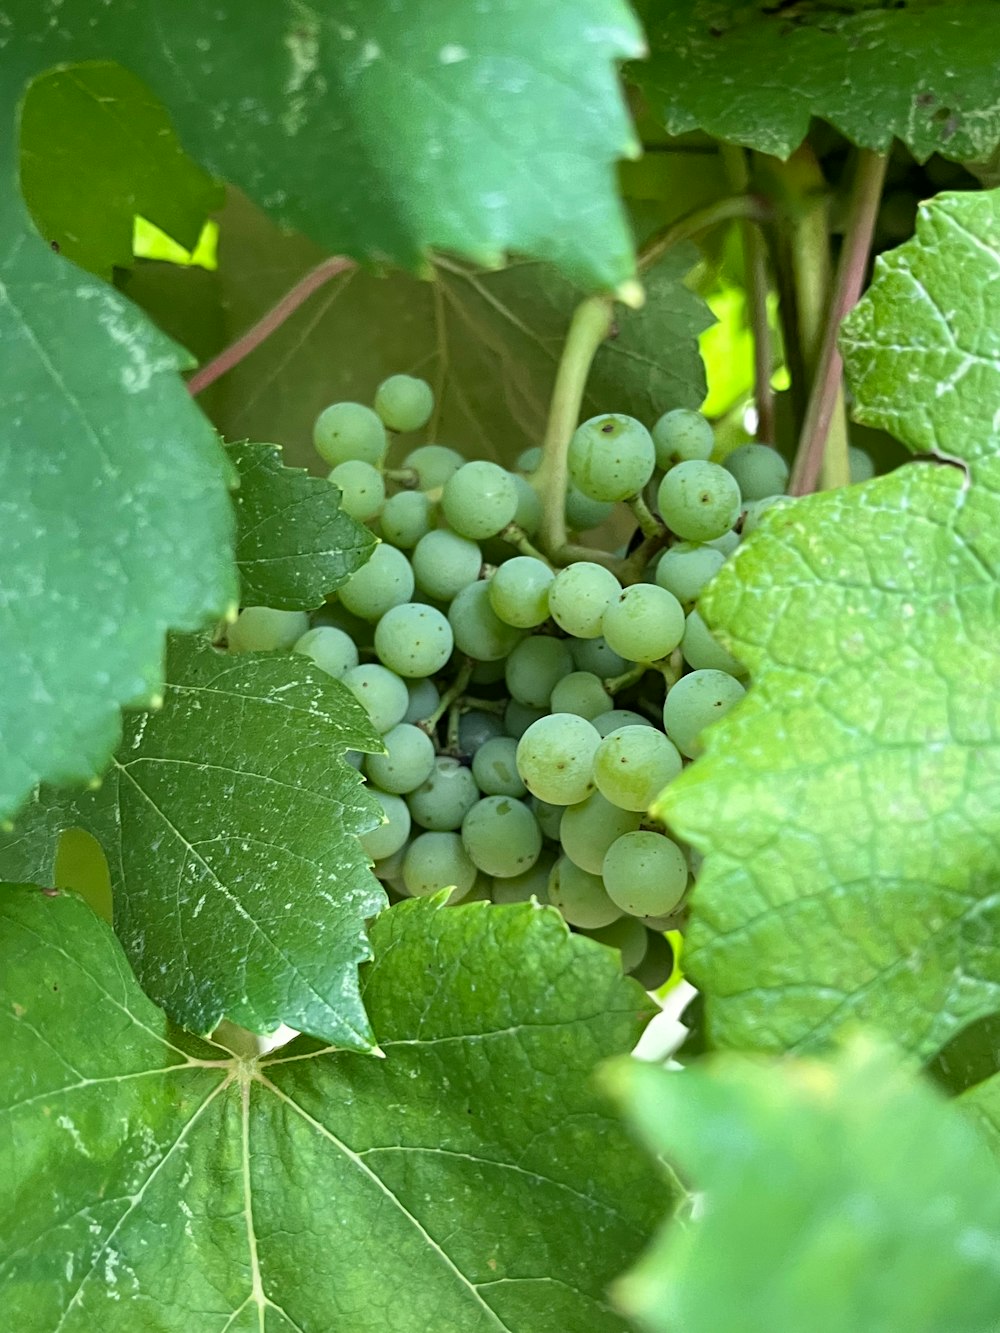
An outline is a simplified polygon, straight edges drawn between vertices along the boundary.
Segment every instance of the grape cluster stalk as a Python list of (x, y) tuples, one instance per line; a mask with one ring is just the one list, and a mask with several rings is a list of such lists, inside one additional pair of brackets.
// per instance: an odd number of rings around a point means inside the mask
[[(370, 560), (314, 615), (246, 606), (228, 632), (229, 651), (289, 650), (305, 654), (354, 693), (383, 739), (384, 754), (351, 756), (383, 810), (383, 822), (361, 841), (391, 899), (452, 889), (449, 902), (537, 900), (556, 907), (570, 926), (620, 950), (623, 967), (651, 990), (668, 979), (674, 962), (666, 934), (681, 923), (698, 858), (649, 814), (658, 795), (702, 749), (705, 730), (740, 701), (747, 687), (744, 668), (712, 635), (697, 609), (698, 596), (767, 507), (786, 502), (787, 464), (769, 445), (748, 444), (715, 463), (712, 425), (699, 413), (679, 407), (666, 412), (650, 429), (631, 416), (611, 412), (581, 423), (569, 443), (565, 515), (578, 557), (563, 565), (537, 545), (543, 503), (533, 483), (542, 450), (528, 448), (510, 470), (436, 442), (417, 444), (392, 468), (386, 461), (395, 436), (421, 431), (433, 416), (434, 396), (427, 382), (395, 374), (378, 386), (373, 406), (341, 401), (323, 409), (314, 426), (314, 443), (347, 512), (381, 538)], [(627, 517), (633, 536), (614, 552), (581, 543), (614, 516)]]

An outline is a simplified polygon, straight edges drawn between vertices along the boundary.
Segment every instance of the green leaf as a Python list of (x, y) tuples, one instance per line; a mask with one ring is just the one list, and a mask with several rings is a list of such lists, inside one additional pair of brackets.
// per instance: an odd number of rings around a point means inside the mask
[(865, 485), (815, 496), (770, 513), (709, 588), (701, 610), (754, 677), (750, 695), (708, 737), (706, 755), (664, 791), (660, 808), (676, 830), (708, 855), (694, 899), (685, 970), (706, 995), (709, 1033), (719, 1045), (779, 1049), (816, 1046), (858, 1020), (880, 1028), (921, 1058), (931, 1056), (965, 1026), (1000, 1009), (1000, 901), (996, 893), (1000, 838), (1000, 735), (996, 584), (1000, 558), (1000, 420), (994, 414), (1000, 395), (1000, 194), (944, 196), (921, 209), (916, 238), (879, 261), (873, 287), (846, 324), (843, 345), (860, 418), (921, 450), (963, 461), (961, 466), (916, 462)]
[(226, 655), (196, 640), (178, 639), (171, 646), (164, 706), (158, 713), (129, 717), (117, 757), (100, 792), (73, 799), (44, 794), (0, 847), (1, 873), (12, 879), (51, 883), (57, 835), (66, 827), (82, 826), (102, 844), (112, 872), (115, 928), (143, 987), (178, 1022), (197, 1034), (208, 1035), (223, 1017), (263, 1034), (284, 1023), (352, 1048), (369, 1049), (372, 1033), (358, 994), (357, 964), (370, 956), (363, 925), (385, 902), (356, 836), (377, 825), (377, 809), (356, 771), (343, 761), (343, 750), (380, 748), (366, 715), (342, 685), (297, 654)]
[(911, 0), (905, 5), (881, 5), (859, 0), (844, 4), (787, 5), (745, 0), (639, 0), (637, 6), (651, 45), (649, 61), (628, 65), (626, 75), (640, 87), (668, 131), (676, 134), (699, 128), (724, 139), (785, 158), (805, 139), (811, 116), (828, 120), (857, 145), (887, 151), (896, 137), (921, 161), (936, 152), (958, 161), (988, 156), (1000, 140), (1000, 103), (995, 72), (1000, 59), (1000, 33), (992, 0)]
[(5, 955), (0, 1021), (6, 1055), (0, 1094), (3, 1263), (0, 1282), (5, 1319), (21, 1333), (58, 1327), (65, 1333), (202, 1333), (294, 1328), (306, 1333), (423, 1333), (431, 1329), (484, 1333), (623, 1333), (624, 1324), (606, 1305), (605, 1286), (647, 1240), (663, 1198), (650, 1164), (590, 1087), (595, 1062), (630, 1049), (650, 1008), (637, 984), (622, 978), (614, 953), (567, 931), (553, 911), (532, 906), (443, 908), (439, 902), (408, 902), (381, 916), (372, 931), (377, 961), (367, 972), (364, 994), (386, 1058), (338, 1051), (303, 1038), (261, 1059), (238, 1059), (174, 1033), (134, 984), (112, 934), (72, 894), (48, 898), (28, 888), (5, 888), (0, 897)]
[(240, 574), (242, 603), (288, 610), (309, 610), (321, 605), (326, 595), (342, 585), (368, 559), (376, 544), (372, 533), (341, 510), (337, 487), (282, 464), (278, 445), (242, 443), (227, 446), (227, 450), (240, 475), (240, 486), (235, 496), (237, 520), (236, 556)]
[(0, 510), (5, 556), (0, 622), (0, 819), (13, 815), (40, 781), (80, 785), (101, 772), (120, 735), (119, 706), (151, 702), (162, 690), (164, 631), (193, 630), (231, 611), (236, 600), (236, 572), (232, 561), (233, 517), (226, 489), (232, 473), (213, 432), (176, 376), (186, 356), (115, 291), (59, 259), (38, 238), (14, 232), (0, 257), (0, 401), (5, 405), (0, 453), (4, 481)]
[(223, 189), (184, 154), (164, 108), (135, 76), (112, 62), (93, 62), (56, 68), (31, 82), (21, 110), (20, 139), (21, 188), (39, 232), (68, 258), (102, 276), (110, 278), (113, 268), (132, 265), (134, 219), (137, 214), (149, 219), (190, 250), (194, 247), (207, 213), (223, 204)]
[(996, 1157), (1000, 1160), (1000, 1072), (966, 1090), (958, 1100), (957, 1104), (970, 1116)]
[(877, 1049), (861, 1041), (829, 1063), (802, 1060), (763, 1065), (727, 1055), (679, 1074), (634, 1061), (616, 1068), (617, 1082), (633, 1121), (650, 1147), (676, 1164), (707, 1197), (703, 1215), (695, 1224), (668, 1226), (637, 1268), (617, 1286), (622, 1303), (651, 1333), (713, 1333), (737, 1329), (744, 1333), (956, 1333), (995, 1333), (1000, 1297), (1000, 1173), (975, 1133), (952, 1107)]
[(586, 288), (614, 289), (634, 276), (634, 254), (611, 170), (614, 158), (637, 151), (612, 62), (642, 54), (640, 28), (624, 0), (481, 0), (473, 6), (430, 0), (405, 7), (362, 0), (341, 0), (334, 9), (308, 6), (299, 0), (224, 0), (195, 14), (169, 0), (119, 0), (110, 10), (96, 9), (88, 0), (66, 0), (56, 13), (29, 7), (5, 50), (5, 86), (15, 98), (28, 78), (52, 64), (94, 58), (117, 60), (145, 81), (167, 107), (187, 150), (215, 174), (242, 187), (282, 224), (302, 229), (327, 250), (419, 269), (431, 247), (492, 265), (511, 249), (552, 261)]

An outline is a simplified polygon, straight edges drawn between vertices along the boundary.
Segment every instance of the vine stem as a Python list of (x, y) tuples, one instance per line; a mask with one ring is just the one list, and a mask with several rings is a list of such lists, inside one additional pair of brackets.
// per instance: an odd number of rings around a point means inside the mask
[[(887, 156), (870, 150), (861, 150), (853, 185), (847, 230), (838, 269), (834, 295), (828, 311), (822, 343), (788, 491), (795, 496), (812, 493), (821, 482), (826, 488), (849, 482), (846, 429), (838, 430), (834, 439), (831, 428), (836, 413), (843, 417), (843, 364), (837, 344), (838, 333), (843, 319), (858, 301), (864, 280), (887, 166)], [(828, 445), (838, 445), (835, 457)]]
[(197, 371), (187, 382), (189, 393), (195, 397), (245, 359), (264, 342), (313, 294), (337, 276), (355, 267), (354, 260), (341, 256), (334, 256), (325, 260), (307, 273), (268, 311), (245, 333)]
[(759, 223), (769, 220), (772, 215), (771, 207), (766, 200), (754, 194), (740, 193), (717, 201), (704, 207), (691, 211), (654, 234), (641, 249), (638, 259), (639, 271), (643, 272), (654, 266), (670, 249), (719, 223), (736, 219), (749, 219)]

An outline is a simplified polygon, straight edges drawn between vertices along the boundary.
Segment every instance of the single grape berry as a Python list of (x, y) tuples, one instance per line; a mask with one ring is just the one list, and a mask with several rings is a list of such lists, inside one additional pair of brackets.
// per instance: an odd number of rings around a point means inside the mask
[(340, 603), (353, 614), (367, 621), (377, 621), (392, 607), (410, 601), (414, 590), (414, 575), (407, 557), (400, 551), (387, 543), (379, 543), (367, 562), (356, 571), (339, 591)]
[(568, 452), (568, 466), (573, 481), (583, 494), (600, 502), (613, 502), (627, 499), (641, 491), (652, 475), (655, 464), (655, 450), (653, 440), (647, 429), (636, 419), (623, 415), (604, 415), (589, 419), (577, 427), (571, 439)]
[(512, 476), (497, 464), (482, 460), (465, 464), (445, 483), (441, 500), (441, 508), (446, 520), (453, 531), (466, 538), (479, 540), (496, 535), (514, 519), (518, 504), (518, 492)]
[(733, 677), (719, 670), (703, 669), (686, 674), (668, 690), (663, 709), (664, 731), (681, 753), (688, 758), (695, 758), (702, 751), (702, 734), (706, 727), (725, 715), (745, 694), (744, 687)]
[(665, 471), (680, 462), (691, 460), (709, 460), (714, 446), (714, 435), (711, 425), (701, 413), (686, 408), (678, 408), (663, 414), (653, 427), (651, 432), (656, 452), (656, 465)]
[(656, 583), (671, 593), (683, 604), (691, 604), (696, 600), (707, 583), (721, 567), (726, 558), (723, 552), (707, 544), (679, 542), (663, 553), (655, 568)]
[(737, 481), (743, 501), (754, 501), (781, 494), (785, 491), (789, 475), (788, 465), (783, 457), (773, 448), (765, 444), (751, 443), (739, 447), (727, 456), (723, 465)]
[(684, 614), (682, 606), (674, 595), (656, 584), (636, 584), (627, 588), (608, 606), (602, 621), (603, 635), (612, 649), (626, 659), (639, 662), (653, 662), (666, 656), (680, 643), (684, 630)]
[(680, 537), (690, 541), (705, 541), (722, 536), (737, 521), (741, 506), (741, 495), (735, 478), (721, 466), (700, 460), (680, 462), (664, 475), (658, 490), (658, 504), (664, 524)]
[(292, 648), (308, 629), (308, 618), (304, 612), (286, 611), (265, 607), (246, 607), (227, 631), (227, 644), (230, 652), (255, 652), (285, 650)]
[(434, 607), (422, 603), (406, 602), (389, 609), (380, 619), (375, 631), (374, 645), (377, 656), (389, 668), (404, 678), (419, 678), (433, 675), (444, 667), (451, 655), (454, 645), (453, 633), (448, 619)]
[(429, 444), (418, 447), (407, 454), (403, 461), (403, 468), (416, 474), (418, 488), (424, 491), (434, 490), (444, 485), (464, 464), (465, 460), (456, 450), (437, 444)]
[(643, 917), (664, 914), (677, 906), (683, 896), (688, 880), (687, 862), (680, 847), (664, 835), (654, 832), (640, 830), (625, 833), (610, 846), (604, 858), (602, 877), (609, 899), (629, 915)]
[(352, 460), (364, 462), (377, 467), (383, 462), (388, 443), (383, 422), (371, 408), (355, 402), (341, 402), (330, 405), (319, 414), (314, 426), (313, 437), (316, 450), (327, 463), (333, 466)]
[(590, 722), (574, 714), (554, 713), (546, 716), (531, 725), (518, 742), (516, 757), (519, 774), (530, 792), (548, 802), (561, 805), (574, 804), (584, 799), (593, 789), (592, 767), (594, 755), (601, 738)]
[(579, 561), (559, 571), (549, 590), (549, 607), (551, 616), (562, 629), (576, 638), (596, 638), (602, 634), (602, 621), (609, 604), (620, 595), (622, 588), (616, 576), (603, 566), (591, 561)]
[(352, 459), (343, 462), (334, 467), (328, 475), (328, 480), (339, 488), (341, 495), (341, 509), (359, 522), (368, 522), (377, 516), (385, 501), (385, 486), (383, 476), (377, 468), (368, 462)]
[(294, 643), (294, 651), (310, 657), (322, 670), (337, 678), (360, 663), (356, 642), (344, 631), (331, 625), (322, 625), (309, 630)]
[(380, 383), (375, 392), (374, 403), (375, 412), (388, 429), (398, 432), (408, 432), (420, 430), (430, 419), (434, 404), (433, 392), (427, 381), (404, 374), (395, 374)]
[(405, 846), (411, 832), (411, 816), (407, 806), (400, 796), (370, 786), (369, 792), (380, 805), (383, 821), (380, 825), (362, 836), (360, 840), (363, 849), (373, 861), (382, 861), (398, 852)]

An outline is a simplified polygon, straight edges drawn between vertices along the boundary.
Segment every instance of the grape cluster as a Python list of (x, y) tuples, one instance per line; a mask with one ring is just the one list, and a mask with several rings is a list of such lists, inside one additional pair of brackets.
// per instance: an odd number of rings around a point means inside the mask
[(580, 425), (569, 444), (565, 520), (577, 535), (618, 516), (635, 535), (614, 553), (575, 545), (571, 563), (552, 562), (533, 544), (543, 515), (539, 449), (525, 450), (512, 471), (432, 442), (409, 449), (398, 468), (386, 465), (393, 434), (420, 430), (433, 415), (433, 393), (423, 380), (395, 374), (378, 387), (373, 408), (346, 401), (327, 407), (315, 422), (314, 443), (342, 494), (342, 507), (382, 538), (371, 558), (314, 616), (246, 607), (228, 633), (229, 650), (291, 649), (305, 654), (351, 689), (383, 737), (385, 754), (353, 757), (382, 807), (385, 822), (362, 839), (377, 874), (392, 896), (421, 896), (451, 886), (451, 901), (536, 899), (555, 905), (570, 925), (620, 949), (624, 966), (651, 988), (669, 976), (673, 959), (664, 933), (677, 925), (697, 859), (647, 813), (657, 795), (701, 749), (704, 730), (745, 694), (744, 669), (713, 637), (695, 607), (700, 591), (787, 483), (787, 466), (771, 447), (746, 444), (720, 465), (710, 461), (715, 437), (705, 417), (685, 409), (669, 410), (651, 429), (620, 413), (596, 417)]

